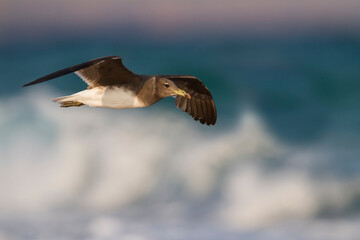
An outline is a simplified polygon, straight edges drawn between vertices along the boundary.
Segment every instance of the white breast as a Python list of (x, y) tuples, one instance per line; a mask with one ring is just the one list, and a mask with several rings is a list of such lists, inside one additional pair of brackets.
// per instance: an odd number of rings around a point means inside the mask
[(116, 87), (105, 87), (99, 86), (101, 87), (96, 87), (91, 89), (85, 90), (73, 95), (75, 97), (76, 95), (76, 100), (86, 105), (93, 107), (102, 107), (122, 109), (127, 108), (132, 108), (145, 107), (144, 103), (140, 101), (132, 91), (126, 90)]
[(109, 88), (111, 89), (107, 89), (102, 97), (102, 101), (103, 107), (120, 108), (131, 108), (144, 107), (144, 105), (136, 96), (133, 91), (126, 90), (119, 88)]

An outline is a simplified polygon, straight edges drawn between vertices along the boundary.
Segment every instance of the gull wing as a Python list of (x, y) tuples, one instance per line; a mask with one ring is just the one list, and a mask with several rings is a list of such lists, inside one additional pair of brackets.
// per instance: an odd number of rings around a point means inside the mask
[(199, 121), (203, 124), (212, 125), (216, 124), (217, 116), (216, 108), (211, 94), (207, 87), (204, 84), (204, 83), (197, 78), (193, 76), (181, 75), (159, 75), (160, 77), (164, 77), (174, 82), (177, 87), (185, 91), (190, 94), (191, 98), (181, 97), (183, 96), (177, 96), (175, 102), (176, 106), (184, 112), (186, 112), (194, 118), (194, 120)]
[(24, 85), (24, 87), (48, 81), (71, 73), (75, 73), (91, 87), (101, 86), (120, 85), (130, 85), (136, 83), (137, 81), (141, 81), (141, 78), (136, 74), (127, 69), (123, 64), (121, 58), (117, 56), (108, 56), (106, 57), (98, 58), (90, 61), (79, 64), (60, 70), (39, 78), (31, 82)]

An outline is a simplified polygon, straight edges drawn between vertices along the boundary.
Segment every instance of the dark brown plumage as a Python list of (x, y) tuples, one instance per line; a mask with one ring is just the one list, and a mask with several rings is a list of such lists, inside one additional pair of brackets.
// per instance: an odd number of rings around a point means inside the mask
[(185, 90), (191, 97), (190, 99), (181, 96), (177, 96), (175, 102), (176, 106), (184, 112), (186, 112), (194, 118), (194, 120), (199, 121), (203, 124), (205, 123), (208, 125), (213, 125), (216, 123), (217, 115), (216, 108), (212, 96), (210, 92), (204, 84), (197, 78), (193, 76), (183, 75), (157, 75), (163, 77), (169, 79), (175, 83), (179, 88)]
[[(97, 103), (92, 105), (87, 103), (88, 99), (74, 98), (85, 91), (72, 95), (55, 99), (55, 101), (61, 103), (63, 107), (87, 105), (98, 107), (126, 108), (137, 107), (145, 107), (153, 104), (163, 98), (169, 96), (177, 94), (175, 102), (176, 106), (193, 117), (197, 121), (203, 124), (215, 125), (217, 117), (216, 108), (210, 92), (204, 84), (197, 78), (193, 76), (181, 75), (137, 75), (126, 68), (122, 63), (122, 58), (115, 56), (109, 56), (96, 59), (57, 71), (24, 85), (24, 87), (47, 81), (71, 73), (75, 73), (85, 81), (89, 86), (88, 91), (106, 88), (102, 94), (102, 99), (113, 97), (109, 92), (105, 97), (105, 93), (116, 90), (124, 96), (119, 96), (119, 100), (126, 98), (127, 101), (131, 95), (135, 98), (137, 105), (126, 105), (122, 106), (120, 102), (115, 106), (105, 102)], [(125, 97), (124, 92), (129, 95)]]

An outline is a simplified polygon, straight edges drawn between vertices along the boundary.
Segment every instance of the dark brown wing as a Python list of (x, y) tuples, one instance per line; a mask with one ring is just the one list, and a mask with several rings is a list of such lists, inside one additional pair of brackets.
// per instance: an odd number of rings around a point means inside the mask
[(106, 57), (98, 58), (93, 60), (60, 70), (42, 77), (34, 81), (24, 85), (24, 87), (40, 83), (72, 73), (76, 73), (80, 77), (91, 87), (93, 87), (101, 85), (105, 86), (123, 84), (136, 84), (137, 81), (140, 81), (140, 77), (129, 70), (122, 64), (122, 58), (115, 56), (108, 56)]
[(191, 98), (189, 99), (181, 96), (177, 96), (175, 102), (176, 106), (184, 112), (186, 112), (194, 118), (194, 120), (199, 121), (203, 124), (212, 125), (216, 123), (217, 118), (217, 114), (215, 105), (212, 96), (210, 92), (204, 84), (197, 78), (193, 76), (175, 76), (164, 75), (160, 76), (169, 79), (175, 83), (177, 87), (185, 91), (190, 94)]

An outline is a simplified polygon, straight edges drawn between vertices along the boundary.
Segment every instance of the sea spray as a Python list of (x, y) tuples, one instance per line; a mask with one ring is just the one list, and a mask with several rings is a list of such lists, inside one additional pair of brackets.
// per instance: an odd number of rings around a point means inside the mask
[[(0, 190), (4, 193), (0, 200), (0, 213), (40, 212), (52, 211), (61, 208), (101, 211), (120, 211), (136, 207), (149, 214), (156, 208), (159, 215), (177, 205), (174, 214), (180, 216), (190, 214), (196, 209), (200, 215), (208, 216), (231, 227), (241, 229), (261, 227), (293, 219), (312, 218), (317, 216), (325, 209), (334, 209), (340, 211), (353, 202), (360, 192), (356, 184), (359, 179), (355, 178), (346, 181), (336, 177), (318, 178), (305, 168), (293, 167), (288, 164), (307, 150), (303, 148), (289, 145), (275, 138), (255, 111), (248, 109), (241, 114), (235, 126), (212, 132), (197, 129), (188, 118), (177, 119), (169, 110), (160, 113), (161, 109), (150, 111), (118, 111), (85, 107), (63, 110), (48, 100), (55, 94), (47, 90), (42, 93), (32, 92), (24, 96), (16, 96), (1, 105), (0, 112), (10, 113), (1, 117), (1, 129), (8, 133), (1, 136), (1, 147)], [(313, 162), (324, 161), (316, 151), (324, 151), (314, 145), (305, 158), (314, 157)]]

